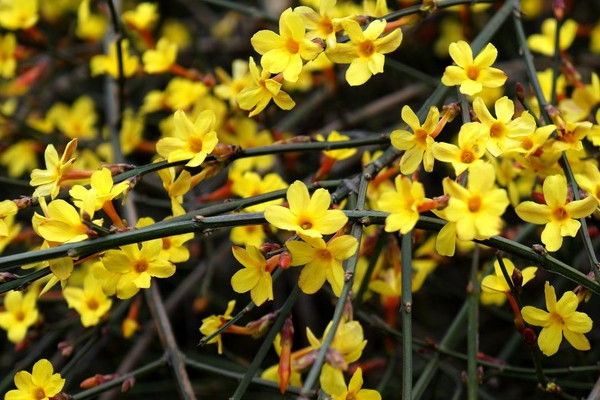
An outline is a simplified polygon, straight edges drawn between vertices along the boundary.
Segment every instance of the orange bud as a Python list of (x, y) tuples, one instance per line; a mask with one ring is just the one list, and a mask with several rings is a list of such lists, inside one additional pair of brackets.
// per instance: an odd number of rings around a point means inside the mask
[(278, 368), (279, 382), (279, 387), (282, 394), (286, 391), (289, 385), (289, 381), (291, 376), (291, 350), (293, 339), (293, 335), (294, 331), (291, 317), (288, 317), (285, 322), (282, 328), (280, 341), (281, 349), (280, 359)]
[(290, 252), (286, 250), (280, 254), (279, 263), (279, 268), (284, 269), (284, 270), (289, 268), (292, 260)]

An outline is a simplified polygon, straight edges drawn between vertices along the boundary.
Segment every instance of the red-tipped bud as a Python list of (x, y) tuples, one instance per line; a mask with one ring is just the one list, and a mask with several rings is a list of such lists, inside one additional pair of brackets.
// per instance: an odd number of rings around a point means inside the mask
[(136, 377), (132, 376), (122, 382), (121, 388), (121, 392), (123, 393), (127, 393), (135, 384), (135, 378)]
[(537, 337), (534, 331), (530, 328), (526, 328), (522, 331), (522, 335), (524, 339), (527, 344), (532, 346), (533, 344), (534, 346), (537, 341)]
[(291, 349), (293, 342), (294, 329), (291, 317), (288, 317), (285, 322), (282, 328), (281, 333), (280, 345), (281, 347), (280, 359), (278, 369), (279, 383), (279, 387), (282, 394), (288, 389), (291, 373)]
[(80, 388), (87, 389), (98, 386), (102, 384), (117, 378), (120, 374), (109, 374), (105, 375), (97, 374), (84, 380), (80, 384)]
[(291, 254), (289, 251), (286, 250), (280, 254), (279, 264), (279, 268), (284, 269), (284, 270), (289, 268), (291, 264), (292, 259)]

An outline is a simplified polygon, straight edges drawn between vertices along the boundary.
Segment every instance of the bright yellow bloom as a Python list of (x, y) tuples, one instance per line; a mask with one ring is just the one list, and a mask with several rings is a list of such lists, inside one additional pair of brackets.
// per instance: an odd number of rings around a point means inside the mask
[(268, 104), (272, 98), (276, 105), (285, 110), (291, 110), (295, 105), (295, 103), (288, 94), (281, 90), (282, 83), (270, 78), (270, 73), (266, 69), (261, 71), (257, 67), (252, 56), (249, 60), (249, 66), (252, 82), (237, 94), (236, 99), (240, 108), (244, 110), (251, 110), (249, 116), (251, 117), (261, 112)]
[(36, 150), (40, 145), (40, 141), (30, 140), (21, 140), (15, 143), (14, 143), (0, 155), (0, 163), (7, 168), (9, 176), (13, 178), (19, 178), (26, 172), (30, 172), (38, 166), (38, 153)]
[[(571, 95), (571, 97), (564, 100), (559, 103), (559, 110), (563, 113), (565, 120), (573, 122), (582, 121), (586, 120), (600, 101), (600, 79), (597, 73), (591, 73), (591, 80), (590, 84), (576, 87)], [(593, 141), (594, 145), (598, 146), (597, 141)]]
[[(94, 76), (104, 74), (108, 74), (114, 78), (118, 78), (119, 72), (116, 45), (117, 47), (117, 41), (110, 44), (108, 55), (95, 55), (90, 61), (91, 75)], [(129, 53), (129, 43), (127, 39), (122, 40), (123, 70), (124, 77), (130, 77), (136, 73), (139, 65), (139, 61), (138, 57)]]
[(13, 78), (15, 74), (17, 64), (16, 63), (15, 52), (17, 43), (15, 35), (11, 33), (7, 33), (5, 36), (0, 35), (0, 75), (4, 78)]
[(90, 273), (84, 278), (83, 288), (68, 286), (63, 291), (64, 297), (68, 304), (69, 308), (74, 308), (80, 314), (82, 325), (86, 327), (97, 325), (102, 317), (109, 311), (113, 301), (106, 296), (102, 289), (102, 282), (97, 279)]
[(96, 124), (98, 115), (95, 110), (94, 102), (90, 96), (85, 95), (78, 98), (71, 107), (63, 103), (57, 103), (52, 106), (48, 112), (47, 116), (54, 124), (56, 128), (70, 138), (95, 139), (97, 135), (97, 131), (94, 125)]
[(63, 379), (59, 373), (54, 373), (53, 367), (49, 360), (42, 359), (37, 361), (34, 365), (31, 373), (24, 371), (20, 371), (15, 374), (14, 381), (17, 390), (11, 390), (5, 394), (4, 400), (49, 400), (60, 393), (65, 383), (65, 379)]
[(138, 146), (142, 141), (145, 123), (144, 115), (140, 113), (136, 115), (131, 108), (127, 108), (124, 112), (121, 130), (119, 135), (121, 148), (123, 155), (127, 155), (135, 151)]
[(266, 270), (267, 263), (263, 255), (257, 247), (252, 246), (248, 246), (244, 249), (240, 247), (234, 246), (232, 250), (234, 256), (244, 267), (233, 275), (231, 279), (232, 289), (238, 293), (244, 293), (250, 291), (252, 300), (258, 307), (268, 300), (273, 300), (272, 278), (270, 272)]
[[(504, 276), (498, 260), (494, 260), (494, 274), (490, 274), (483, 278), (481, 285), (482, 291), (489, 292), (510, 293), (510, 288)], [(537, 267), (532, 266), (524, 268), (521, 272), (522, 280), (521, 287), (534, 278), (537, 271)], [(511, 280), (514, 272), (516, 268), (510, 259), (502, 258), (506, 271)]]
[[(356, 148), (346, 148), (348, 149), (325, 150), (322, 151), (324, 155), (332, 159), (337, 160), (342, 160), (350, 157), (357, 152)], [(317, 141), (324, 141), (331, 142), (351, 140), (348, 135), (341, 134), (337, 131), (333, 130), (329, 135), (326, 140), (321, 134), (317, 134), (316, 137)]]
[(476, 97), (473, 103), (473, 108), (481, 124), (485, 127), (486, 135), (485, 144), (486, 148), (494, 157), (498, 157), (508, 150), (516, 150), (525, 151), (519, 148), (520, 143), (516, 138), (533, 134), (536, 128), (535, 119), (526, 110), (519, 117), (512, 119), (514, 112), (514, 102), (505, 96), (495, 101), (495, 109), (496, 119), (491, 115), (482, 98)]
[(405, 123), (409, 126), (413, 133), (405, 130), (394, 130), (390, 135), (390, 139), (393, 146), (400, 150), (404, 150), (400, 163), (400, 169), (402, 173), (406, 175), (411, 174), (416, 171), (422, 161), (426, 172), (433, 172), (434, 160), (432, 149), (434, 141), (433, 135), (436, 130), (440, 115), (437, 107), (431, 107), (425, 121), (422, 125), (414, 112), (409, 106), (405, 105), (402, 109), (401, 115)]
[(270, 30), (262, 30), (254, 34), (250, 41), (257, 52), (262, 55), (261, 60), (261, 66), (267, 71), (274, 74), (282, 72), (284, 80), (292, 82), (296, 82), (303, 66), (303, 60), (311, 60), (315, 58), (322, 49), (320, 45), (310, 40), (306, 37), (304, 22), (301, 16), (293, 12), (290, 7), (281, 14), (279, 21), (279, 35)]
[(337, 45), (336, 34), (343, 29), (340, 18), (334, 18), (331, 16), (335, 13), (336, 0), (321, 0), (319, 6), (319, 12), (317, 13), (313, 8), (305, 6), (295, 7), (294, 12), (302, 17), (307, 30), (307, 37), (310, 41), (316, 38), (324, 39), (328, 49), (333, 49)]
[[(173, 263), (178, 263), (187, 261), (190, 255), (189, 251), (185, 246), (186, 242), (194, 238), (194, 232), (165, 237), (161, 238), (162, 245), (160, 258), (164, 258)], [(141, 217), (134, 227), (139, 228), (149, 226), (156, 222), (150, 217)]]
[(18, 208), (15, 202), (11, 200), (5, 200), (0, 202), (0, 238), (8, 236), (9, 231), (8, 227), (4, 219), (7, 217), (16, 215), (18, 211)]
[(322, 188), (316, 190), (311, 197), (305, 184), (300, 181), (295, 181), (288, 189), (286, 197), (290, 208), (273, 205), (266, 208), (264, 213), (267, 221), (279, 229), (288, 230), (314, 238), (321, 237), (325, 234), (331, 234), (336, 232), (344, 226), (348, 219), (344, 213), (340, 210), (329, 210), (331, 199), (329, 192)]
[(581, 225), (577, 218), (583, 218), (588, 216), (597, 208), (597, 202), (594, 197), (590, 196), (580, 200), (567, 202), (567, 183), (565, 177), (561, 175), (553, 175), (548, 177), (544, 180), (543, 187), (543, 193), (546, 204), (538, 204), (531, 201), (526, 201), (518, 205), (515, 209), (518, 216), (525, 221), (536, 224), (545, 224), (541, 239), (548, 251), (558, 251), (562, 245), (564, 236), (575, 236)]
[(342, 262), (354, 255), (358, 247), (358, 242), (353, 236), (347, 235), (335, 237), (326, 243), (322, 238), (314, 238), (302, 236), (305, 242), (299, 241), (287, 241), (286, 246), (290, 251), (292, 258), (291, 266), (296, 266), (305, 265), (301, 272), (298, 283), (303, 292), (307, 294), (312, 294), (318, 291), (323, 285), (326, 279), (329, 282), (335, 295), (340, 296), (344, 281), (344, 270), (342, 266)]
[[(95, 202), (95, 190), (89, 190), (81, 203), (81, 207), (79, 212), (71, 205), (64, 200), (58, 199), (51, 202), (45, 208), (45, 201), (40, 202), (45, 216), (36, 213), (34, 214), (33, 223), (34, 230), (43, 238), (50, 242), (57, 243), (72, 243), (81, 241), (87, 239), (89, 228), (87, 224), (83, 222), (84, 217), (89, 219), (93, 218)], [(91, 221), (101, 225), (101, 220), (97, 221)]]
[(137, 5), (135, 9), (124, 12), (122, 16), (124, 22), (131, 28), (139, 31), (152, 29), (160, 16), (158, 12), (158, 3), (142, 2)]
[(238, 245), (249, 246), (249, 245), (257, 247), (264, 243), (267, 238), (267, 236), (262, 226), (263, 225), (245, 225), (243, 226), (237, 226), (232, 228), (230, 234), (230, 239), (233, 243)]
[(495, 173), (492, 164), (482, 163), (477, 163), (477, 167), (470, 170), (466, 187), (463, 186), (447, 177), (443, 181), (444, 193), (450, 196), (448, 205), (444, 210), (446, 218), (452, 222), (456, 222), (456, 235), (461, 240), (486, 239), (500, 233), (502, 222), (501, 216), (509, 204), (509, 200), (505, 189), (495, 188)]
[(381, 196), (378, 202), (378, 208), (382, 211), (388, 212), (391, 214), (385, 218), (385, 231), (388, 232), (400, 231), (401, 234), (405, 234), (412, 230), (419, 218), (419, 207), (429, 199), (425, 198), (424, 186), (419, 182), (413, 181), (402, 175), (395, 177), (395, 191), (384, 192)]
[[(224, 143), (238, 145), (245, 149), (256, 147), (267, 146), (273, 144), (273, 138), (271, 132), (265, 129), (259, 131), (256, 121), (251, 118), (243, 117), (232, 118), (228, 121), (233, 131), (230, 133), (224, 131), (219, 133), (219, 137)], [(271, 155), (267, 154), (262, 156), (242, 158), (234, 161), (232, 169), (240, 172), (244, 172), (250, 170), (266, 171), (271, 169), (275, 161), (275, 155)]]
[[(234, 176), (231, 188), (232, 193), (243, 198), (247, 198), (287, 188), (287, 184), (278, 173), (270, 173), (261, 178), (259, 174), (251, 171), (247, 171), (242, 175)], [(282, 199), (276, 199), (245, 208), (245, 211), (250, 212), (263, 212), (267, 206), (272, 205), (281, 204)]]
[(121, 246), (120, 249), (112, 250), (107, 251), (102, 258), (102, 262), (107, 271), (117, 275), (117, 280), (112, 282), (112, 287), (103, 286), (105, 293), (110, 294), (115, 293), (119, 299), (126, 299), (132, 297), (141, 289), (149, 288), (150, 286), (152, 277), (165, 278), (172, 276), (175, 272), (175, 266), (161, 253), (162, 247), (162, 241), (158, 239), (147, 241), (142, 243), (141, 249), (135, 244)]
[(7, 331), (9, 341), (15, 343), (19, 343), (25, 338), (28, 328), (38, 320), (38, 310), (36, 307), (36, 301), (38, 294), (36, 290), (29, 290), (25, 295), (20, 291), (9, 291), (4, 298), (4, 305), (5, 311), (0, 312), (0, 328)]
[(0, 27), (10, 30), (26, 29), (32, 27), (37, 23), (39, 15), (38, 10), (38, 0), (3, 0), (0, 9)]
[(95, 190), (95, 204), (94, 208), (96, 211), (103, 208), (104, 204), (111, 201), (118, 196), (122, 194), (125, 190), (129, 188), (129, 184), (126, 180), (115, 185), (110, 170), (106, 168), (102, 168), (92, 174), (90, 182), (91, 189), (88, 189), (81, 185), (75, 185), (70, 189), (69, 193), (76, 201), (74, 202), (77, 207), (81, 207), (81, 205), (90, 190)]
[(547, 282), (545, 283), (545, 296), (547, 312), (532, 306), (526, 306), (521, 310), (523, 319), (529, 324), (543, 327), (538, 337), (538, 345), (541, 351), (547, 356), (553, 355), (558, 351), (563, 335), (572, 346), (579, 350), (590, 350), (590, 344), (588, 339), (583, 335), (592, 329), (593, 321), (586, 313), (575, 311), (579, 303), (577, 295), (572, 291), (568, 291), (564, 293), (560, 300), (557, 301), (554, 287)]
[(600, 172), (597, 166), (592, 162), (588, 161), (583, 164), (584, 166), (581, 173), (575, 174), (576, 181), (581, 188), (585, 190), (588, 194), (596, 199), (600, 206)]
[(183, 196), (190, 190), (191, 182), (191, 174), (187, 171), (183, 169), (177, 178), (175, 168), (170, 167), (168, 168), (159, 170), (158, 173), (165, 189), (167, 192), (171, 200), (171, 206), (173, 215), (181, 215), (186, 213), (183, 207), (182, 208)]
[[(202, 334), (206, 337), (212, 334), (227, 322), (233, 318), (231, 315), (235, 306), (235, 299), (228, 302), (226, 312), (222, 315), (213, 315), (203, 319), (201, 327), (199, 329)], [(218, 344), (218, 353), (222, 355), (222, 341), (221, 334), (219, 334), (206, 343), (209, 344), (217, 342)]]
[(376, 20), (370, 23), (367, 28), (363, 31), (358, 23), (353, 20), (343, 20), (342, 22), (344, 29), (350, 40), (350, 42), (338, 44), (333, 50), (327, 51), (327, 55), (334, 63), (351, 63), (345, 75), (347, 81), (351, 86), (362, 85), (375, 74), (382, 73), (384, 69), (385, 58), (384, 54), (390, 53), (398, 48), (402, 40), (402, 33), (401, 29), (396, 29), (389, 33), (382, 36), (386, 26), (386, 21), (382, 20)]
[(175, 77), (170, 80), (164, 92), (164, 96), (159, 96), (161, 97), (159, 106), (156, 110), (162, 109), (166, 107), (175, 110), (179, 109), (186, 110), (203, 98), (208, 93), (209, 89), (204, 83), (195, 81), (181, 77)]
[(90, 11), (90, 0), (83, 0), (79, 5), (77, 12), (77, 19), (76, 36), (81, 39), (88, 41), (95, 42), (101, 39), (105, 34), (107, 27), (107, 21), (105, 17), (100, 14), (95, 14)]
[(153, 74), (168, 72), (171, 66), (176, 63), (177, 53), (177, 44), (171, 42), (166, 38), (162, 37), (157, 43), (155, 49), (150, 49), (145, 51), (142, 58), (144, 66), (144, 71), (148, 73)]
[(216, 96), (224, 100), (228, 100), (232, 107), (237, 107), (236, 96), (247, 86), (251, 84), (252, 79), (250, 75), (248, 61), (237, 59), (232, 62), (232, 72), (231, 76), (224, 70), (220, 67), (216, 67), (214, 72), (221, 83), (215, 86), (213, 90)]
[(72, 139), (67, 145), (60, 159), (58, 158), (58, 154), (54, 146), (50, 143), (47, 147), (44, 154), (46, 170), (34, 169), (31, 173), (30, 185), (34, 186), (38, 186), (33, 193), (32, 197), (38, 197), (50, 195), (54, 199), (58, 194), (63, 175), (69, 171), (76, 160), (72, 157), (77, 147), (77, 139)]
[(331, 395), (333, 400), (381, 400), (381, 395), (376, 390), (368, 389), (362, 389), (363, 381), (361, 368), (357, 368), (352, 377), (347, 387), (345, 383), (342, 371), (325, 364), (322, 369), (320, 377), (320, 383), (322, 388), (327, 394)]
[(189, 159), (185, 166), (195, 167), (199, 166), (214, 149), (218, 142), (217, 134), (214, 130), (215, 120), (215, 116), (214, 112), (207, 110), (203, 111), (197, 118), (193, 125), (183, 110), (179, 110), (174, 113), (175, 132), (175, 136), (160, 139), (157, 144), (157, 152), (171, 162)]
[(473, 60), (473, 55), (472, 50), (468, 43), (461, 41), (450, 43), (449, 52), (457, 66), (447, 66), (441, 81), (444, 85), (449, 86), (460, 85), (460, 92), (467, 95), (474, 95), (480, 92), (485, 87), (499, 87), (503, 85), (507, 78), (505, 74), (502, 70), (491, 67), (497, 56), (497, 50), (490, 42)]
[(454, 168), (456, 176), (471, 168), (473, 164), (484, 156), (486, 148), (485, 146), (486, 132), (485, 128), (479, 123), (472, 122), (463, 124), (458, 134), (458, 146), (449, 143), (441, 142), (432, 143), (432, 153), (435, 159), (444, 162), (450, 162)]
[[(364, 339), (363, 329), (361, 325), (358, 321), (342, 321), (339, 325), (333, 339), (329, 352), (334, 353), (333, 357), (326, 359), (334, 368), (346, 370), (349, 364), (357, 360), (361, 357), (363, 350), (367, 343)], [(321, 347), (321, 343), (308, 327), (306, 328), (307, 338), (311, 346), (316, 350)], [(327, 336), (332, 324), (330, 322), (323, 333), (323, 337)]]
[[(541, 34), (532, 34), (527, 40), (528, 47), (532, 50), (547, 56), (553, 56), (555, 49), (555, 41), (557, 22), (555, 18), (549, 18), (544, 21), (541, 28)], [(573, 42), (576, 36), (578, 25), (573, 19), (568, 19), (563, 22), (559, 32), (559, 49), (563, 51), (567, 50)]]

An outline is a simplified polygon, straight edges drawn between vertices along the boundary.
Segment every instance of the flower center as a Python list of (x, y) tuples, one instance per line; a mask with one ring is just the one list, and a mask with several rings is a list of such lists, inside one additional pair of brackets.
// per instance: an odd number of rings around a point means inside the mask
[(308, 230), (312, 228), (312, 226), (313, 226), (311, 221), (304, 220), (300, 222), (299, 225), (303, 230)]
[(414, 132), (416, 144), (417, 143), (420, 147), (426, 147), (426, 141), (428, 134), (424, 129), (418, 129)]
[(565, 207), (557, 207), (557, 208), (553, 210), (552, 214), (556, 221), (561, 221), (565, 220), (569, 218), (569, 216), (567, 212), (564, 208)]
[(23, 321), (25, 318), (25, 312), (22, 310), (18, 310), (14, 315), (16, 320), (19, 321)]
[(193, 136), (189, 138), (188, 142), (190, 151), (194, 153), (198, 153), (202, 151), (203, 143), (202, 144), (202, 139), (198, 137)]
[(299, 50), (299, 43), (295, 41), (292, 39), (288, 39), (285, 45), (285, 47), (288, 53), (295, 54), (297, 54)]
[(480, 71), (479, 67), (473, 65), (466, 68), (466, 74), (469, 79), (476, 81), (480, 73)]
[(460, 159), (462, 163), (469, 164), (473, 162), (475, 158), (475, 156), (472, 151), (468, 150), (462, 150), (461, 154)]
[(506, 132), (504, 124), (500, 122), (496, 122), (495, 124), (494, 122), (490, 128), (490, 136), (493, 138), (503, 138), (506, 134)]
[(162, 249), (166, 250), (171, 248), (171, 242), (169, 238), (162, 238)]
[(564, 325), (564, 321), (561, 315), (555, 312), (550, 312), (550, 314), (549, 318), (552, 322), (554, 324), (558, 325), (562, 327)]
[(358, 47), (358, 52), (360, 56), (368, 58), (369, 57), (375, 52), (375, 48), (374, 43), (370, 40), (365, 40), (365, 41), (359, 44)]
[(91, 298), (87, 300), (86, 304), (89, 310), (97, 310), (99, 306), (97, 299), (93, 298)]
[(35, 399), (39, 400), (43, 399), (47, 397), (43, 388), (39, 387), (36, 387), (33, 393)]
[(324, 249), (322, 249), (317, 251), (317, 257), (325, 261), (326, 260), (330, 260), (331, 258), (331, 254), (328, 250)]
[(134, 268), (136, 272), (137, 271), (139, 273), (145, 272), (148, 268), (148, 264), (146, 260), (140, 260), (135, 264)]
[(522, 140), (522, 145), (521, 143), (522, 148), (526, 150), (529, 150), (534, 147), (533, 146), (534, 144), (532, 139), (528, 137)]
[(319, 23), (319, 27), (321, 32), (326, 35), (328, 35), (332, 33), (334, 29), (333, 30), (333, 25), (331, 19), (327, 18), (323, 18)]
[(468, 208), (470, 212), (474, 213), (478, 211), (481, 207), (481, 200), (480, 196), (473, 196), (475, 197), (471, 197), (468, 201)]

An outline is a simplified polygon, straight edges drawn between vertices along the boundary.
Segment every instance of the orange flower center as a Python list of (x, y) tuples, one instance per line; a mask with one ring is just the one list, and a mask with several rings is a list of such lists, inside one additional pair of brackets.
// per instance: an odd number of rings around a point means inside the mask
[(330, 260), (331, 258), (331, 254), (328, 250), (324, 249), (322, 249), (317, 251), (317, 257), (325, 261), (326, 260)]
[(162, 238), (162, 249), (166, 250), (170, 248), (171, 246), (171, 242), (169, 238)]
[(19, 321), (23, 321), (25, 318), (25, 312), (22, 310), (18, 310), (14, 315), (16, 320)]
[(426, 141), (428, 134), (424, 129), (417, 129), (414, 133), (416, 143), (421, 147), (426, 147)]
[(468, 78), (475, 81), (478, 79), (480, 72), (480, 71), (479, 67), (473, 65), (466, 68), (466, 74)]
[(313, 225), (311, 221), (304, 220), (300, 222), (299, 225), (303, 230), (307, 230), (311, 229)]
[(43, 399), (47, 397), (43, 388), (39, 387), (38, 387), (33, 391), (34, 398), (39, 400)]
[(555, 312), (550, 312), (550, 317), (549, 315), (550, 322), (551, 320), (553, 324), (560, 325), (561, 327), (564, 325), (564, 321), (561, 315)]
[(506, 134), (506, 130), (504, 124), (500, 122), (495, 122), (490, 128), (490, 136), (493, 138), (503, 138)]
[(555, 209), (554, 209), (552, 213), (553, 217), (558, 221), (562, 221), (568, 219), (569, 217), (568, 213), (567, 212), (564, 208), (565, 207), (559, 207)]
[(481, 207), (481, 200), (480, 196), (473, 196), (475, 197), (471, 197), (468, 202), (468, 208), (470, 212), (474, 213), (478, 211)]
[(286, 51), (292, 54), (297, 54), (299, 50), (299, 43), (295, 41), (292, 39), (288, 39), (285, 45)]
[(136, 271), (139, 273), (145, 272), (148, 268), (148, 264), (146, 260), (139, 260), (134, 267), (135, 271)]
[(533, 146), (534, 144), (532, 139), (527, 137), (528, 138), (524, 138), (521, 145), (523, 149), (528, 150), (529, 150), (534, 147)]
[(360, 56), (369, 58), (375, 51), (375, 47), (374, 43), (370, 40), (366, 40), (358, 45), (358, 52)]
[(189, 138), (188, 142), (190, 151), (194, 153), (198, 153), (202, 151), (203, 144), (202, 139), (198, 137), (193, 136)]
[(465, 163), (466, 164), (472, 163), (475, 159), (475, 156), (472, 151), (468, 150), (462, 150), (460, 158), (461, 162)]
[(328, 35), (332, 33), (334, 29), (333, 26), (332, 22), (329, 18), (325, 18), (320, 21), (319, 24), (320, 31), (326, 35)]
[(99, 305), (98, 301), (94, 298), (91, 298), (87, 300), (86, 304), (89, 310), (94, 310), (98, 309)]

